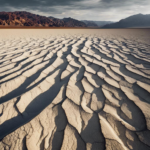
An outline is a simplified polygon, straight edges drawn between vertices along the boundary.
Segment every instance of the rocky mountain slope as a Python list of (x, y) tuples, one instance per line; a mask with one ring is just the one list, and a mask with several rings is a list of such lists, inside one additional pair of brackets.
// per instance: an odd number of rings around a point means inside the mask
[(150, 15), (136, 14), (138, 15), (134, 15), (121, 20), (118, 22), (110, 24), (108, 24), (102, 27), (105, 28), (132, 28), (137, 27), (141, 28), (150, 27)]
[(70, 18), (66, 18), (62, 19), (67, 27), (86, 27), (86, 24), (84, 22), (80, 21), (77, 20), (69, 17)]
[(83, 22), (73, 19), (69, 18), (59, 19), (51, 17), (47, 17), (33, 14), (28, 12), (22, 11), (20, 12), (0, 12), (0, 26), (27, 26), (44, 27), (86, 27), (86, 26)]

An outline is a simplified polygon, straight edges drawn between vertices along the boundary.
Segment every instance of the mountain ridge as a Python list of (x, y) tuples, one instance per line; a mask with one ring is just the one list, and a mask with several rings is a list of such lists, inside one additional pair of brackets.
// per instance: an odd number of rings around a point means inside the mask
[(89, 27), (91, 26), (92, 27), (101, 27), (105, 25), (111, 23), (115, 23), (111, 21), (100, 21), (86, 20), (80, 20), (83, 22)]
[(142, 28), (146, 27), (150, 27), (150, 14), (144, 15), (140, 13), (140, 14), (133, 15), (126, 18), (122, 19), (119, 21), (115, 23), (105, 25), (101, 28), (132, 28), (136, 27), (134, 28), (139, 27), (141, 28), (144, 27)]
[(42, 16), (30, 13), (31, 12), (21, 11), (16, 11), (14, 12), (0, 12), (0, 26), (15, 26), (22, 27), (26, 26), (33, 27), (87, 27), (85, 23), (82, 22), (72, 18), (56, 19), (58, 18)]

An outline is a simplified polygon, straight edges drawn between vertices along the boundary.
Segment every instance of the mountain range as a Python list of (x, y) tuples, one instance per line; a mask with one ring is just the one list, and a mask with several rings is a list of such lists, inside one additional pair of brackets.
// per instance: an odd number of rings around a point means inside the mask
[(103, 28), (150, 28), (150, 14), (146, 15), (141, 14), (137, 14), (132, 16), (131, 16), (121, 20), (119, 22), (108, 24), (103, 26)]
[(47, 16), (42, 16), (30, 13), (31, 12), (21, 11), (16, 11), (14, 12), (0, 12), (0, 26), (22, 27), (26, 26), (33, 27), (98, 27), (96, 28), (102, 27), (102, 26), (113, 22), (107, 21), (94, 21), (82, 20), (78, 20), (68, 17), (70, 18), (65, 18), (61, 19), (52, 17), (53, 16), (45, 17)]
[(113, 23), (115, 22), (109, 21), (94, 21), (84, 20), (80, 20), (83, 22), (89, 27), (101, 27), (107, 24)]
[(17, 11), (15, 12), (0, 12), (0, 25), (3, 26), (25, 26), (42, 27), (87, 27), (85, 23), (72, 18), (56, 19), (58, 18), (51, 17), (47, 17), (38, 15), (23, 11)]
[(117, 22), (107, 21), (100, 21), (78, 20), (68, 17), (70, 18), (65, 18), (61, 19), (52, 17), (53, 16), (45, 17), (47, 16), (42, 16), (30, 13), (31, 12), (21, 11), (17, 11), (13, 12), (0, 12), (0, 27), (10, 26), (11, 27), (27, 27), (25, 26), (34, 27), (80, 27), (84, 28), (88, 27), (95, 28), (143, 28), (150, 27), (150, 15), (147, 15), (139, 14), (128, 17)]

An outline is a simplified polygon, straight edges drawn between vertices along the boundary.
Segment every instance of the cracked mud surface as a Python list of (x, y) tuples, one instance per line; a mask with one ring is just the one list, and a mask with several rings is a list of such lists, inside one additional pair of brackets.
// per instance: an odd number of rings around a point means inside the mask
[(66, 29), (64, 30), (59, 29), (51, 30), (20, 30), (22, 29), (14, 30), (9, 29), (0, 31), (0, 96), (0, 150), (106, 150), (150, 150), (150, 56), (150, 40), (149, 36), (150, 30), (137, 30), (133, 29), (119, 30), (77, 30)]

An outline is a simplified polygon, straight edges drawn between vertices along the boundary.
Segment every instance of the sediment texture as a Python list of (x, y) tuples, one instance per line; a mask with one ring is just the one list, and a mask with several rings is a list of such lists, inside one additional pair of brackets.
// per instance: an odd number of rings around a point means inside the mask
[(36, 30), (19, 30), (17, 35), (16, 30), (0, 31), (3, 35), (6, 33), (5, 38), (1, 38), (0, 45), (0, 140), (0, 149), (3, 150), (105, 150), (150, 150), (150, 56), (150, 46), (146, 40), (148, 37), (145, 31), (137, 32), (130, 30), (126, 30), (118, 32), (117, 30), (84, 30), (56, 30), (36, 31), (40, 34), (34, 34)]

